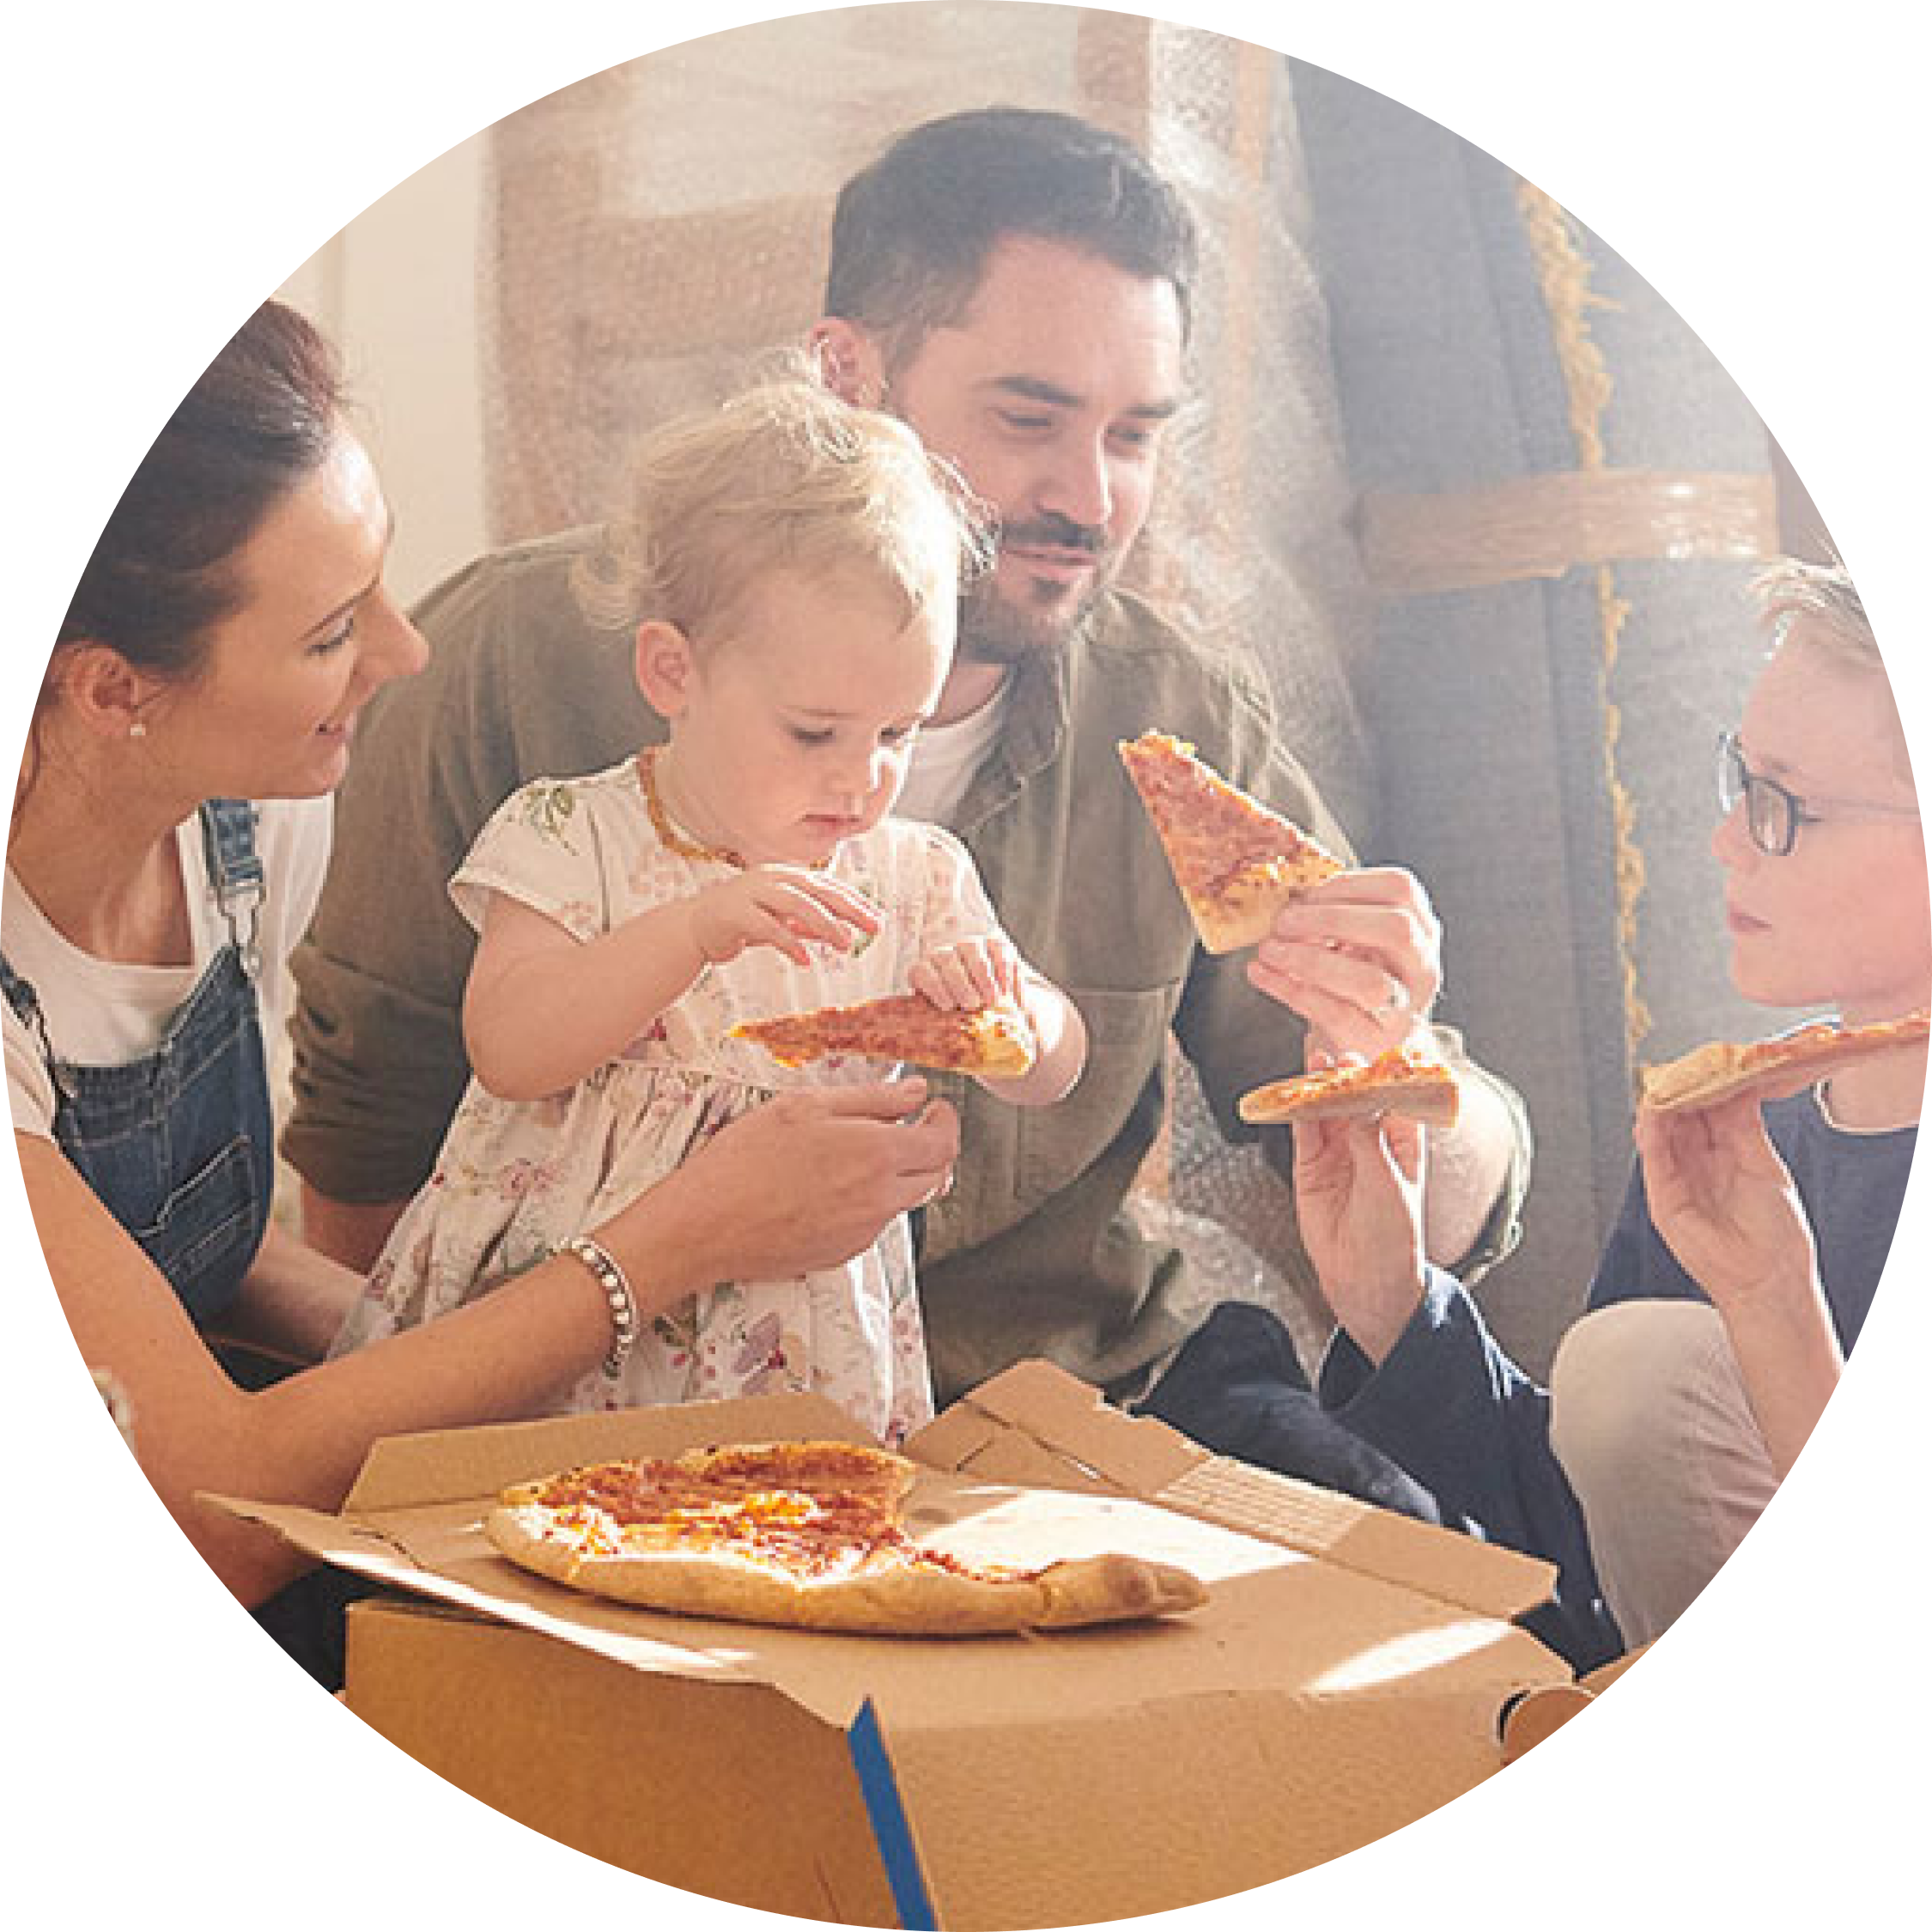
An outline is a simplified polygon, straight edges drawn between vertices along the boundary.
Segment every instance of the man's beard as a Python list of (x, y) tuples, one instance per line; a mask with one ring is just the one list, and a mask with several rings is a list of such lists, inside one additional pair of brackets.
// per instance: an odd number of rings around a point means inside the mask
[(1058, 519), (1041, 521), (1002, 532), (1000, 544), (1033, 544), (1087, 551), (1096, 561), (1092, 580), (1078, 599), (1070, 604), (1064, 597), (1042, 596), (1036, 609), (1000, 591), (996, 572), (989, 570), (968, 585), (960, 599), (957, 650), (962, 661), (1007, 666), (1062, 649), (1089, 614), (1112, 578), (1115, 561), (1103, 532), (1088, 530)]

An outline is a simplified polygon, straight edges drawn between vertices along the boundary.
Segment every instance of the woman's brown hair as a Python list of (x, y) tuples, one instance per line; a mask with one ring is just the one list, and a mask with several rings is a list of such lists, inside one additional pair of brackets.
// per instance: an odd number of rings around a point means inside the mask
[(68, 650), (84, 642), (106, 646), (137, 668), (168, 683), (190, 683), (204, 666), (211, 629), (238, 609), (246, 593), (237, 568), (238, 555), (285, 496), (325, 460), (336, 433), (342, 399), (339, 365), (330, 345), (300, 313), (272, 299), (260, 306), (221, 349), (165, 423), (127, 485), (95, 544), (64, 616), (33, 708), (13, 807), (15, 822), (42, 755), (39, 729)]

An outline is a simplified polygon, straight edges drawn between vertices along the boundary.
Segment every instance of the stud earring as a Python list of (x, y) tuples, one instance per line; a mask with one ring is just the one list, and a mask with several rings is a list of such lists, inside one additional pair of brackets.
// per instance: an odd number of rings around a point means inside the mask
[(131, 740), (144, 739), (147, 735), (147, 727), (144, 720), (137, 718), (129, 725), (128, 736)]

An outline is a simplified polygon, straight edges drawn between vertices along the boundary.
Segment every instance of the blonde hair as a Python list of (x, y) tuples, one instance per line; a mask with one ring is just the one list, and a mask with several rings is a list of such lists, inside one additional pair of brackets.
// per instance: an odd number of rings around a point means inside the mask
[(927, 451), (914, 431), (895, 417), (845, 403), (811, 376), (787, 374), (762, 382), (714, 409), (678, 417), (645, 440), (632, 470), (629, 513), (612, 525), (602, 556), (576, 574), (575, 594), (592, 621), (616, 628), (650, 618), (675, 624), (696, 643), (716, 635), (748, 590), (777, 570), (860, 574), (900, 597), (908, 622), (936, 594), (950, 597), (991, 561), (990, 519), (954, 469)]
[(1844, 671), (1877, 677), (1881, 682), (1893, 744), (1893, 770), (1911, 781), (1911, 760), (1904, 731), (1876, 636), (1853, 580), (1840, 562), (1814, 563), (1788, 556), (1778, 558), (1754, 577), (1750, 588), (1758, 603), (1761, 621), (1771, 634), (1774, 650), (1784, 647), (1795, 623), (1804, 622), (1802, 647)]
[(1814, 563), (1788, 556), (1777, 559), (1753, 579), (1751, 589), (1759, 604), (1761, 617), (1777, 643), (1782, 643), (1792, 622), (1802, 617), (1813, 626), (1809, 641), (1848, 665), (1884, 672), (1879, 646), (1855, 583), (1841, 564)]

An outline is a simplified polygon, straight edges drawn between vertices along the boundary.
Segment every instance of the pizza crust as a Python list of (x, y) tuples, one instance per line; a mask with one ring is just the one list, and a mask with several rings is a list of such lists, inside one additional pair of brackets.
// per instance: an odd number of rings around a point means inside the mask
[(1710, 1042), (1671, 1061), (1643, 1070), (1642, 1103), (1656, 1113), (1693, 1111), (1716, 1106), (1753, 1092), (1765, 1101), (1792, 1094), (1842, 1068), (1906, 1047), (1924, 1045), (1932, 1029), (1932, 1018), (1923, 1013), (1856, 1027), (1822, 1021), (1777, 1038), (1748, 1044)]
[(1459, 1090), (1454, 1075), (1444, 1064), (1409, 1048), (1398, 1048), (1364, 1064), (1320, 1070), (1265, 1084), (1243, 1095), (1237, 1105), (1241, 1119), (1254, 1125), (1368, 1117), (1395, 1112), (1438, 1128), (1454, 1126), (1459, 1112)]
[(1062, 1629), (1108, 1622), (1159, 1617), (1196, 1608), (1206, 1600), (1206, 1588), (1191, 1572), (1170, 1564), (1119, 1553), (1059, 1562), (1039, 1573), (1037, 1581), (1046, 1600), (1045, 1612), (1037, 1620), (1040, 1628)]
[(484, 1532), (496, 1549), (520, 1566), (570, 1588), (620, 1602), (681, 1614), (854, 1634), (953, 1636), (998, 1634), (1151, 1619), (1198, 1607), (1207, 1595), (1198, 1578), (1176, 1566), (1118, 1553), (1061, 1562), (1035, 1574), (1000, 1577), (891, 1562), (822, 1580), (803, 1579), (725, 1550), (690, 1552), (671, 1546), (585, 1556), (557, 1536), (543, 1505), (502, 1505), (485, 1517)]

